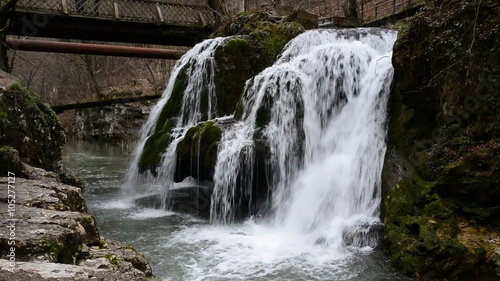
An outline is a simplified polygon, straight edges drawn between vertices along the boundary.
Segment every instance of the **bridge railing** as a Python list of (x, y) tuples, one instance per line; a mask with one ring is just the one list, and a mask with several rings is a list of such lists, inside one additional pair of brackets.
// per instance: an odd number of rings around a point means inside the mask
[(421, 4), (422, 0), (361, 0), (361, 5), (360, 14), (362, 22), (370, 22), (389, 17), (395, 14), (403, 12), (413, 8)]
[(207, 0), (117, 0), (19, 0), (15, 10), (18, 12), (41, 14), (80, 17), (118, 21), (164, 24), (186, 26), (193, 26), (208, 25), (216, 21), (213, 11), (209, 6)]

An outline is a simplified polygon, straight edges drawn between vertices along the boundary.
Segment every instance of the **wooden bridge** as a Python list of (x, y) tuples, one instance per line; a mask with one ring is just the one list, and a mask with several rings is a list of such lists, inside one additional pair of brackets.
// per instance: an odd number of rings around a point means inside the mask
[(377, 25), (385, 22), (389, 20), (397, 19), (406, 17), (412, 14), (418, 10), (422, 5), (423, 0), (361, 0), (359, 9), (360, 13), (359, 15), (359, 19), (362, 25), (368, 26), (373, 25)]
[(211, 1), (206, 0), (54, 0), (19, 0), (16, 7), (11, 28), (9, 34), (26, 37), (40, 37), (97, 41), (120, 42), (147, 44), (170, 45), (192, 46), (206, 38), (211, 32), (216, 19), (217, 8), (210, 5)]

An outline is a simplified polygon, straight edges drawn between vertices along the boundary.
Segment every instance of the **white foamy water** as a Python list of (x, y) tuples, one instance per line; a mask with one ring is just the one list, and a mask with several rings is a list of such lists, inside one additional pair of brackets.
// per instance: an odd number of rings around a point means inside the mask
[[(207, 114), (206, 118), (210, 119), (217, 117), (217, 104), (214, 79), (216, 67), (214, 60), (214, 53), (217, 47), (224, 43), (228, 38), (214, 38), (198, 44), (185, 54), (175, 65), (166, 88), (161, 99), (153, 108), (146, 122), (141, 129), (141, 136), (133, 153), (123, 188), (128, 195), (132, 197), (138, 194), (155, 192), (160, 193), (162, 200), (162, 208), (168, 208), (165, 204), (168, 191), (173, 183), (173, 176), (175, 169), (176, 161), (174, 161), (177, 144), (183, 137), (187, 129), (202, 121), (203, 114), (200, 101), (206, 96), (208, 103)], [(175, 85), (175, 81), (184, 70), (185, 85), (180, 112), (176, 119), (175, 127), (172, 137), (174, 138), (163, 155), (156, 175), (154, 176), (147, 172), (140, 174), (138, 164), (147, 139), (153, 132), (162, 110), (170, 98)]]
[(386, 106), (393, 75), (391, 62), (392, 46), (396, 38), (396, 32), (375, 29), (309, 31), (297, 37), (288, 44), (279, 60), (248, 83), (244, 103), (243, 121), (224, 134), (221, 142), (215, 175), (215, 189), (212, 198), (211, 221), (225, 223), (233, 221), (235, 201), (235, 189), (242, 189), (239, 193), (251, 193), (251, 172), (245, 185), (236, 186), (240, 167), (252, 167), (254, 149), (253, 139), (259, 112), (264, 107), (271, 117), (262, 131), (269, 147), (268, 176), (272, 193), (272, 216), (271, 227), (312, 247), (317, 244), (327, 247), (333, 256), (342, 256), (348, 253), (343, 236), (345, 231), (364, 226), (379, 224), (380, 178), (385, 150), (385, 136)]
[[(149, 241), (142, 251), (156, 256), (155, 265), (167, 280), (370, 280), (387, 272), (378, 272), (371, 267), (381, 266), (366, 256), (377, 242), (372, 237), (354, 236), (352, 245), (346, 242), (345, 233), (367, 233), (366, 226), (379, 225), (380, 177), (385, 149), (386, 106), (392, 79), (391, 52), (396, 36), (395, 32), (375, 29), (307, 31), (289, 43), (276, 63), (246, 83), (243, 119), (226, 129), (220, 142), (215, 172), (210, 219), (212, 224), (182, 219), (168, 212), (139, 209), (128, 214), (128, 218), (150, 227), (135, 239)], [(269, 217), (259, 220), (250, 219), (242, 223), (234, 223), (237, 211), (245, 203), (252, 214), (252, 201), (241, 202), (240, 198), (252, 198), (253, 171), (256, 149), (253, 139), (262, 107), (269, 115), (269, 121), (258, 132), (265, 141), (269, 152), (266, 164), (270, 204)], [(185, 132), (185, 127), (199, 121), (197, 98), (187, 97), (180, 116), (178, 138), (167, 148), (158, 171), (160, 176), (149, 180), (143, 193), (174, 188), (172, 177), (175, 167), (175, 146)], [(133, 189), (143, 185), (144, 177), (137, 177), (134, 169), (146, 138), (151, 131), (172, 87), (170, 83), (163, 98), (155, 108), (143, 130), (143, 137), (130, 170), (127, 186)], [(209, 50), (222, 42), (218, 39), (196, 46), (191, 55), (204, 57), (205, 63), (199, 65), (206, 69), (212, 55)], [(213, 90), (212, 86), (202, 86), (213, 81), (205, 76), (193, 74), (192, 86)], [(216, 116), (216, 101), (212, 100), (213, 109), (209, 115)]]
[(168, 216), (170, 216), (174, 214), (173, 212), (166, 211), (162, 209), (157, 209), (145, 208), (133, 213), (134, 214), (129, 215), (130, 218), (135, 219), (139, 219), (158, 218)]

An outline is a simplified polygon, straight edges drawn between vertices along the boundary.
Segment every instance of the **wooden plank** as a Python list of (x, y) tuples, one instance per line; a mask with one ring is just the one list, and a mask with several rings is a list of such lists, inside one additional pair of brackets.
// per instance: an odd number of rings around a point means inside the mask
[(114, 18), (115, 20), (119, 20), (120, 19), (120, 15), (118, 5), (115, 1), (113, 4)]
[(68, 7), (67, 2), (66, 0), (62, 0), (62, 7), (63, 13), (64, 15), (68, 15)]
[(162, 13), (160, 6), (157, 4), (156, 3), (156, 7), (158, 15), (159, 21), (162, 23), (166, 22), (165, 21), (163, 16)]

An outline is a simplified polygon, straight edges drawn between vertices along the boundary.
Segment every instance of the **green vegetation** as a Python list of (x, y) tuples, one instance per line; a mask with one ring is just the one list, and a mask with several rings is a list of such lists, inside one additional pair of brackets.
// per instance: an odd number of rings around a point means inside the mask
[(118, 265), (121, 261), (120, 259), (115, 256), (117, 255), (111, 254), (106, 254), (104, 257), (113, 265)]
[(45, 239), (41, 241), (40, 248), (37, 250), (41, 253), (45, 254), (50, 262), (59, 263), (71, 264), (75, 264), (76, 258), (79, 252), (80, 242), (69, 235), (66, 235), (56, 240)]
[(262, 57), (263, 63), (270, 65), (274, 62), (276, 58), (286, 44), (292, 39), (303, 32), (304, 32), (303, 26), (295, 22), (285, 22), (280, 24), (276, 24), (269, 22), (260, 22), (254, 30), (250, 34), (250, 36), (255, 43)]
[[(440, 0), (439, 9), (426, 7), (412, 19), (397, 25), (399, 29), (398, 39), (394, 47), (393, 64), (395, 69), (394, 90), (389, 102), (391, 120), (388, 133), (389, 150), (383, 172), (384, 186), (383, 210), (386, 229), (385, 242), (394, 267), (409, 275), (422, 278), (453, 277), (473, 272), (484, 265), (484, 261), (492, 254), (491, 246), (480, 238), (479, 229), (489, 229), (494, 232), (496, 225), (500, 225), (500, 207), (498, 200), (500, 193), (500, 119), (499, 110), (500, 68), (499, 29), (494, 27), (500, 26), (500, 3), (490, 0), (476, 1)], [(467, 227), (467, 240), (464, 232)]]
[(143, 152), (139, 160), (139, 169), (141, 173), (149, 170), (155, 174), (156, 168), (160, 161), (163, 154), (171, 141), (171, 137), (170, 133), (164, 133), (161, 131), (149, 136), (144, 146)]
[(183, 180), (186, 176), (192, 176), (201, 180), (207, 180), (211, 179), (211, 173), (214, 170), (217, 158), (217, 152), (218, 144), (222, 135), (222, 130), (213, 121), (209, 121), (190, 128), (186, 133), (184, 139), (179, 142), (177, 146), (177, 159), (178, 165), (176, 175), (176, 180), (179, 181)]
[(172, 92), (170, 98), (162, 109), (162, 110), (155, 126), (154, 133), (157, 133), (161, 131), (165, 133), (170, 129), (171, 129), (170, 125), (173, 119), (171, 119), (179, 114), (182, 104), (183, 95), (187, 85), (186, 86), (187, 71), (190, 65), (186, 65), (179, 73), (175, 80)]
[(265, 67), (260, 60), (254, 47), (248, 39), (244, 38), (236, 38), (228, 41), (225, 45), (218, 48), (215, 53), (215, 58), (218, 68), (215, 79), (216, 85), (216, 92), (218, 111), (220, 116), (229, 115), (233, 113), (240, 98), (246, 81), (258, 73)]

